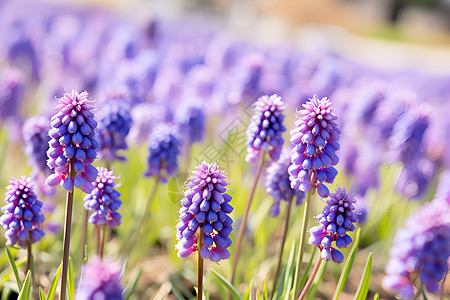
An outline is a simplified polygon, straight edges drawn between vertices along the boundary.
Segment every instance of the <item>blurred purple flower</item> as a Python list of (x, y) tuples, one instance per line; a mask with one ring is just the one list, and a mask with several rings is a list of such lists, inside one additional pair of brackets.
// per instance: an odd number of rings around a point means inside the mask
[(50, 124), (49, 120), (45, 117), (41, 116), (35, 116), (30, 118), (25, 121), (23, 126), (22, 131), (24, 143), (24, 152), (29, 158), (28, 163), (33, 167), (34, 171), (38, 171), (46, 176), (50, 175), (51, 169), (46, 165), (47, 157), (47, 152), (49, 148), (49, 144), (50, 138), (48, 135), (48, 131), (50, 130)]

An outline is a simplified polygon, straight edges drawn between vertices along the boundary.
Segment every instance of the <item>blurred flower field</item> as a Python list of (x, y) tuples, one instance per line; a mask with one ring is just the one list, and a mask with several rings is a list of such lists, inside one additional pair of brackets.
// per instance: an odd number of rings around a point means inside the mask
[(450, 284), (445, 279), (450, 263), (450, 112), (449, 76), (413, 68), (397, 70), (361, 63), (327, 49), (306, 50), (289, 43), (264, 45), (237, 37), (219, 26), (196, 20), (167, 21), (156, 17), (140, 23), (97, 8), (82, 8), (53, 4), (0, 1), (0, 186), (6, 194), (0, 221), (4, 228), (1, 239), (0, 264), (1, 299), (205, 299), (448, 299)]

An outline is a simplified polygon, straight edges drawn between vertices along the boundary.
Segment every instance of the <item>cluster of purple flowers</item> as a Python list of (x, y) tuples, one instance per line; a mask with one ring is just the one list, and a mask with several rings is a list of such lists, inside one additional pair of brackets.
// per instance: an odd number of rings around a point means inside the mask
[[(73, 90), (71, 93), (65, 93), (59, 100), (58, 108), (59, 112), (51, 118), (51, 129), (48, 134), (50, 136), (47, 165), (56, 172), (48, 177), (46, 183), (51, 186), (55, 186), (63, 182), (63, 188), (68, 191), (72, 190), (74, 185), (89, 194), (93, 189), (92, 183), (96, 178), (98, 173), (96, 168), (90, 164), (98, 157), (95, 150), (100, 146), (95, 138), (95, 131), (97, 127), (97, 123), (94, 119), (94, 115), (92, 111), (94, 107), (88, 99), (88, 92), (79, 93)], [(70, 176), (69, 171), (71, 163), (76, 174), (74, 179)]]
[(132, 123), (130, 108), (129, 104), (124, 101), (124, 99), (115, 99), (106, 102), (102, 107), (98, 124), (99, 157), (108, 161), (113, 161), (116, 159), (125, 160), (125, 157), (120, 156), (117, 154), (118, 150), (127, 148), (126, 138), (130, 130)]
[(49, 148), (49, 143), (50, 139), (48, 135), (48, 132), (50, 128), (50, 123), (48, 119), (42, 116), (36, 116), (30, 118), (26, 120), (23, 126), (22, 131), (24, 143), (24, 150), (25, 154), (29, 157), (29, 163), (33, 168), (34, 170), (39, 172), (47, 176), (49, 175), (51, 171), (46, 163), (47, 159), (47, 152)]
[(296, 127), (291, 130), (291, 143), (295, 145), (291, 159), (292, 164), (289, 168), (289, 173), (291, 176), (291, 188), (307, 192), (315, 185), (320, 196), (326, 198), (330, 192), (323, 182), (332, 183), (338, 172), (334, 167), (339, 161), (336, 151), (340, 149), (340, 145), (338, 141), (341, 133), (336, 123), (337, 117), (333, 112), (332, 103), (326, 98), (319, 99), (314, 96), (307, 103), (302, 106), (305, 108), (297, 113), (302, 117), (295, 121)]
[(149, 142), (149, 153), (147, 161), (148, 170), (143, 174), (146, 176), (160, 176), (162, 181), (166, 180), (165, 176), (174, 176), (178, 168), (178, 158), (180, 151), (181, 142), (177, 132), (177, 127), (164, 124), (160, 124), (155, 128), (150, 137)]
[(84, 206), (86, 210), (93, 212), (89, 218), (89, 222), (97, 226), (106, 225), (112, 228), (121, 224), (121, 216), (118, 210), (123, 202), (119, 198), (122, 194), (115, 189), (117, 184), (115, 182), (116, 176), (113, 175), (113, 171), (109, 171), (105, 168), (99, 168), (97, 178), (93, 183), (94, 188), (91, 193), (85, 196), (84, 201)]
[(439, 283), (448, 271), (448, 260), (450, 252), (450, 194), (448, 193), (440, 199), (441, 195), (423, 206), (406, 221), (405, 228), (399, 230), (394, 239), (394, 244), (390, 251), (390, 258), (386, 267), (387, 276), (383, 280), (383, 284), (385, 288), (396, 291), (407, 299), (411, 299), (415, 296), (414, 287), (418, 280), (423, 283), (429, 292), (437, 292), (439, 289)]
[(265, 185), (265, 189), (268, 194), (273, 197), (274, 201), (270, 212), (272, 216), (278, 216), (280, 209), (280, 204), (282, 200), (289, 201), (292, 197), (292, 201), (296, 201), (297, 205), (300, 205), (304, 197), (304, 192), (297, 189), (292, 189), (290, 182), (290, 176), (288, 170), (291, 163), (290, 158), (290, 151), (284, 149), (281, 154), (279, 160), (271, 163), (267, 169), (267, 173)]
[[(190, 176), (187, 186), (188, 189), (184, 192), (184, 197), (181, 201), (180, 220), (176, 227), (178, 243), (176, 247), (179, 257), (187, 257), (193, 252), (199, 250), (203, 259), (209, 259), (215, 262), (230, 258), (230, 253), (227, 248), (233, 243), (229, 237), (233, 229), (232, 225), (233, 221), (229, 215), (234, 208), (229, 203), (233, 197), (225, 193), (228, 184), (225, 179), (224, 171), (219, 170), (219, 166), (216, 163), (210, 164), (203, 161)], [(196, 233), (200, 226), (204, 231), (203, 249), (197, 249), (197, 238)]]
[(43, 203), (39, 200), (38, 200), (33, 188), (30, 178), (23, 177), (20, 179), (12, 178), (8, 187), (5, 200), (7, 204), (1, 208), (4, 214), (0, 219), (0, 222), (6, 230), (5, 236), (7, 239), (7, 245), (13, 245), (17, 244), (22, 247), (26, 247), (29, 239), (32, 244), (41, 240), (45, 233), (40, 227), (44, 221), (45, 218), (41, 211)]
[(251, 162), (255, 162), (260, 154), (260, 151), (266, 151), (270, 154), (271, 159), (275, 161), (279, 159), (284, 141), (282, 137), (282, 134), (286, 129), (283, 123), (285, 117), (284, 112), (286, 105), (278, 95), (273, 95), (271, 96), (261, 96), (255, 104), (255, 111), (247, 130), (246, 134), (247, 138), (246, 142), (248, 155), (246, 157), (246, 161)]
[(337, 188), (335, 193), (330, 193), (329, 195), (330, 199), (327, 200), (327, 204), (317, 218), (320, 223), (320, 225), (312, 227), (310, 230), (311, 237), (310, 235), (309, 243), (317, 246), (321, 249), (321, 255), (322, 259), (327, 261), (331, 259), (337, 263), (341, 263), (344, 258), (343, 254), (331, 245), (334, 241), (336, 247), (341, 248), (347, 248), (352, 242), (352, 238), (346, 233), (355, 229), (355, 227), (353, 223), (359, 221), (355, 212), (355, 205), (356, 201), (353, 197), (353, 195), (346, 192), (345, 189)]
[(121, 272), (122, 268), (120, 264), (108, 259), (103, 261), (100, 259), (96, 259), (83, 266), (83, 268), (78, 291), (76, 298), (82, 300), (107, 299), (116, 300), (123, 300), (123, 289), (121, 285), (122, 279)]
[(185, 139), (188, 145), (189, 145), (195, 142), (200, 142), (202, 141), (205, 129), (205, 118), (204, 111), (201, 104), (199, 103), (184, 102), (179, 108), (175, 116), (175, 119), (177, 126)]

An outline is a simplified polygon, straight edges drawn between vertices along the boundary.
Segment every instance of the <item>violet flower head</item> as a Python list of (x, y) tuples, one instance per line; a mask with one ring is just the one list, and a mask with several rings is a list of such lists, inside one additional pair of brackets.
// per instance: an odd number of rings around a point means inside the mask
[(341, 252), (331, 245), (334, 241), (337, 248), (347, 248), (352, 242), (352, 238), (346, 233), (349, 231), (354, 231), (355, 227), (353, 223), (358, 221), (358, 217), (355, 210), (355, 205), (356, 201), (351, 193), (347, 193), (344, 189), (338, 188), (335, 193), (330, 193), (329, 195), (330, 199), (327, 200), (327, 204), (317, 218), (320, 223), (320, 225), (310, 228), (310, 234), (309, 243), (318, 246), (321, 250), (321, 255), (322, 259), (327, 261), (331, 259), (336, 263), (340, 263), (343, 261), (344, 257)]
[(16, 116), (24, 97), (25, 87), (25, 80), (22, 74), (17, 68), (11, 68), (6, 70), (0, 83), (0, 118), (5, 119), (11, 117)]
[(162, 181), (166, 182), (165, 176), (174, 176), (178, 168), (178, 158), (181, 144), (176, 127), (165, 124), (159, 124), (153, 131), (149, 140), (149, 153), (147, 161), (148, 165), (148, 170), (143, 175), (147, 177), (154, 176), (160, 176)]
[(421, 207), (419, 210), (406, 221), (406, 227), (399, 230), (394, 239), (394, 244), (390, 251), (390, 258), (387, 264), (386, 269), (387, 276), (383, 280), (383, 286), (388, 289), (398, 292), (403, 298), (410, 299), (414, 298), (414, 284), (419, 279), (425, 286), (429, 292), (433, 293), (439, 291), (439, 284), (448, 270), (447, 260), (450, 253), (450, 194), (446, 195), (447, 202), (437, 198)]
[(200, 251), (203, 259), (209, 259), (215, 262), (230, 258), (230, 253), (227, 248), (233, 243), (229, 237), (233, 229), (232, 225), (233, 221), (229, 215), (234, 208), (229, 203), (233, 197), (225, 193), (227, 184), (228, 185), (224, 171), (219, 170), (219, 166), (216, 163), (210, 164), (203, 161), (190, 175), (187, 185), (187, 189), (184, 193), (184, 197), (181, 201), (182, 206), (179, 211), (180, 215), (180, 220), (176, 227), (178, 243), (176, 247), (179, 257), (187, 257), (193, 252), (197, 251), (197, 238), (196, 233), (199, 227), (203, 228), (204, 236), (203, 247)]
[(300, 205), (304, 197), (305, 196), (303, 192), (297, 189), (292, 189), (291, 187), (288, 169), (290, 165), (290, 151), (284, 149), (279, 160), (271, 163), (267, 169), (267, 173), (265, 187), (267, 194), (273, 197), (274, 201), (270, 213), (273, 216), (278, 216), (280, 209), (280, 204), (282, 200), (286, 201), (286, 202), (293, 198), (292, 201), (296, 201), (297, 205)]
[(204, 111), (200, 103), (185, 102), (180, 106), (175, 115), (175, 121), (183, 137), (185, 137), (189, 145), (195, 142), (201, 142), (203, 138), (205, 130), (205, 118)]
[(121, 273), (122, 268), (120, 264), (109, 259), (102, 260), (98, 258), (83, 266), (82, 274), (80, 279), (79, 288), (76, 299), (83, 300), (105, 299), (116, 300), (123, 300), (123, 289), (121, 285), (122, 280)]
[(261, 151), (268, 151), (271, 159), (275, 161), (279, 159), (284, 141), (282, 137), (282, 133), (287, 130), (283, 124), (285, 117), (284, 112), (286, 105), (279, 96), (275, 94), (271, 96), (261, 96), (255, 104), (255, 110), (246, 132), (247, 138), (246, 142), (248, 154), (246, 156), (246, 161), (251, 162), (256, 162)]
[(23, 126), (22, 131), (23, 138), (24, 142), (24, 152), (29, 158), (28, 163), (32, 166), (35, 171), (38, 171), (47, 176), (51, 173), (50, 168), (46, 165), (47, 157), (47, 152), (49, 148), (49, 143), (50, 139), (48, 136), (48, 132), (50, 128), (50, 123), (48, 119), (42, 116), (35, 116), (26, 120)]
[[(96, 179), (98, 170), (90, 164), (96, 159), (97, 155), (95, 149), (99, 148), (99, 144), (95, 138), (95, 131), (97, 127), (97, 123), (94, 119), (94, 115), (92, 111), (94, 107), (88, 99), (88, 92), (79, 93), (73, 90), (71, 93), (65, 93), (59, 100), (58, 110), (60, 111), (51, 118), (51, 128), (48, 134), (50, 136), (47, 165), (56, 172), (47, 178), (46, 183), (51, 186), (55, 186), (63, 182), (62, 186), (65, 190), (70, 191), (75, 187), (79, 188), (86, 193), (90, 193), (93, 189), (92, 182)], [(73, 167), (76, 174), (74, 180), (69, 176), (69, 165), (73, 162)]]
[(0, 218), (0, 223), (6, 230), (5, 236), (7, 240), (7, 245), (13, 245), (17, 244), (22, 247), (27, 247), (28, 233), (31, 233), (31, 243), (35, 243), (41, 240), (45, 233), (40, 227), (45, 218), (41, 211), (43, 203), (39, 200), (37, 198), (30, 178), (24, 176), (20, 179), (12, 178), (8, 187), (5, 199), (6, 205), (1, 208), (4, 214)]
[(121, 100), (114, 100), (106, 102), (101, 111), (98, 126), (99, 155), (100, 158), (109, 161), (114, 161), (115, 159), (124, 160), (126, 158), (117, 154), (118, 150), (127, 148), (126, 138), (130, 130), (132, 123), (131, 113), (129, 104)]
[(86, 210), (93, 212), (88, 221), (96, 226), (107, 225), (112, 228), (121, 224), (121, 216), (118, 210), (123, 202), (119, 198), (122, 194), (115, 189), (117, 185), (114, 180), (118, 177), (113, 175), (113, 171), (109, 171), (105, 168), (99, 168), (98, 173), (99, 173), (97, 178), (93, 183), (94, 188), (91, 193), (85, 196), (84, 201), (84, 206)]
[(334, 167), (339, 161), (336, 151), (340, 149), (339, 140), (341, 132), (336, 123), (337, 117), (334, 113), (334, 109), (330, 100), (326, 98), (319, 99), (314, 96), (306, 104), (302, 104), (304, 109), (298, 112), (302, 117), (295, 121), (296, 127), (291, 130), (291, 137), (290, 141), (294, 145), (289, 172), (291, 176), (291, 187), (294, 189), (299, 189), (304, 192), (308, 192), (315, 185), (320, 196), (324, 198), (328, 196), (329, 191), (323, 182), (332, 183), (338, 172)]

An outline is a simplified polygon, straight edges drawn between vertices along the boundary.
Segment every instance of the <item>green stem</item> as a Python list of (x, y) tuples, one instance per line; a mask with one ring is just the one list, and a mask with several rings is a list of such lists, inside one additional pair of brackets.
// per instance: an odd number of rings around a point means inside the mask
[(309, 290), (316, 275), (322, 261), (322, 259), (320, 253), (319, 254), (318, 259), (311, 274), (308, 279), (308, 280), (299, 297), (298, 300), (302, 300), (306, 295)]
[(281, 270), (282, 257), (288, 229), (289, 225), (290, 212), (293, 200), (293, 197), (291, 197), (288, 202), (288, 204), (286, 208), (284, 221), (283, 228), (282, 238), (281, 239), (279, 252), (278, 254), (277, 267), (274, 280), (270, 299), (273, 299), (279, 277)]
[(33, 292), (34, 293), (36, 293), (35, 285), (34, 270), (33, 263), (32, 248), (32, 244), (31, 239), (32, 241), (31, 235), (31, 231), (28, 231), (27, 248), (27, 266), (26, 275), (30, 269), (31, 275), (31, 284)]
[(303, 219), (301, 235), (300, 234), (299, 249), (297, 255), (297, 261), (294, 280), (294, 288), (292, 296), (292, 299), (296, 299), (299, 291), (300, 276), (302, 265), (304, 251), (306, 235), (309, 217), (310, 205), (311, 199), (314, 189), (312, 186), (310, 190), (307, 194), (305, 202)]
[[(71, 191), (67, 191), (65, 219), (64, 233), (63, 248), (63, 256), (61, 281), (60, 292), (60, 300), (64, 300), (66, 296), (67, 277), (69, 258), (70, 237), (71, 231), (72, 216), (73, 202), (73, 198), (74, 188), (72, 187)], [(73, 165), (73, 161), (69, 161), (69, 170), (68, 174), (74, 181), (75, 174)]]
[(257, 171), (252, 188), (249, 195), (244, 213), (240, 227), (237, 239), (236, 246), (234, 254), (232, 272), (231, 279), (231, 283), (234, 284), (236, 272), (237, 265), (239, 257), (240, 247), (245, 230), (249, 212), (251, 204), (256, 188), (262, 169), (264, 162), (264, 157), (265, 151), (260, 151), (260, 157)]
[(99, 253), (99, 257), (103, 260), (104, 245), (105, 241), (105, 226), (103, 225), (101, 226), (99, 226), (99, 233), (100, 231), (99, 240), (99, 247), (98, 251)]
[(199, 234), (197, 247), (198, 257), (198, 281), (197, 298), (198, 300), (202, 300), (203, 288), (203, 259), (201, 255), (201, 250), (203, 246), (203, 242), (204, 236), (203, 228), (201, 225), (199, 228)]
[(84, 210), (82, 225), (82, 229), (81, 244), (81, 257), (80, 266), (82, 265), (87, 255), (86, 250), (86, 245), (87, 233), (88, 223), (89, 211), (85, 209)]

